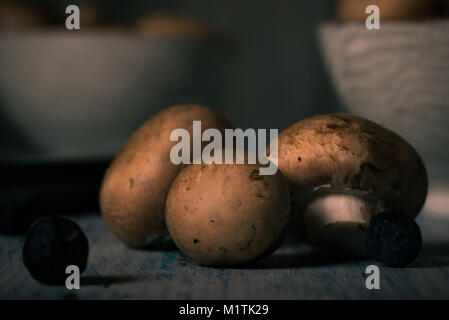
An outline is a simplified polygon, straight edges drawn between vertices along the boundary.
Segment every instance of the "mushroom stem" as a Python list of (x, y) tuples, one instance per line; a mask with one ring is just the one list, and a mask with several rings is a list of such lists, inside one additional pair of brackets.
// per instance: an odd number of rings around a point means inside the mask
[(333, 194), (316, 198), (309, 204), (304, 212), (304, 222), (307, 233), (307, 240), (312, 244), (322, 247), (339, 254), (361, 257), (366, 256), (365, 241), (367, 234), (370, 219), (376, 211), (375, 207), (370, 203), (361, 197), (347, 194)]

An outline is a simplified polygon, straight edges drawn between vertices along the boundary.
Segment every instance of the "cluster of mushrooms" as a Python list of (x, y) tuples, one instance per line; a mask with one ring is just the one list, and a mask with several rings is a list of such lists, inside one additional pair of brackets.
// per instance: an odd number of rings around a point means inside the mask
[(170, 141), (170, 134), (174, 129), (183, 128), (192, 133), (192, 121), (202, 120), (202, 129), (215, 128), (223, 132), (232, 126), (223, 116), (206, 107), (194, 105), (178, 105), (161, 111), (142, 125), (125, 144), (106, 172), (100, 194), (100, 203), (103, 219), (117, 237), (131, 247), (149, 248), (168, 231), (174, 242), (183, 254), (203, 265), (216, 267), (246, 264), (271, 254), (281, 243), (288, 229), (305, 242), (324, 249), (332, 253), (355, 257), (372, 257), (388, 265), (400, 267), (414, 261), (421, 247), (421, 234), (414, 220), (423, 206), (427, 192), (427, 174), (423, 162), (413, 147), (395, 133), (371, 121), (348, 114), (320, 115), (297, 122), (280, 133), (278, 139), (278, 172), (273, 175), (259, 175), (260, 164), (201, 164), (175, 165), (170, 160), (170, 150), (175, 143)]

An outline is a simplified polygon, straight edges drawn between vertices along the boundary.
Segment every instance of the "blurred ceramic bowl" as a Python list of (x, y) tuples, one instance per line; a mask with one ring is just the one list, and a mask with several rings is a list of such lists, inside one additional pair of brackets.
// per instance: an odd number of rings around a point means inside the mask
[(343, 105), (349, 112), (360, 115), (382, 124), (401, 135), (413, 145), (423, 157), (429, 171), (431, 187), (448, 188), (449, 184), (449, 30), (449, 20), (433, 20), (420, 22), (381, 22), (381, 30), (368, 30), (363, 23), (326, 23), (320, 26), (319, 31), (320, 39), (326, 61), (332, 78)]
[(102, 158), (112, 156), (120, 147), (134, 130), (150, 116), (161, 109), (175, 103), (194, 102), (190, 88), (203, 86), (198, 65), (204, 66), (208, 45), (203, 38), (191, 38), (157, 37), (129, 32), (108, 31), (94, 32), (38, 31), (25, 33), (0, 33), (0, 159), (7, 159), (63, 159)]

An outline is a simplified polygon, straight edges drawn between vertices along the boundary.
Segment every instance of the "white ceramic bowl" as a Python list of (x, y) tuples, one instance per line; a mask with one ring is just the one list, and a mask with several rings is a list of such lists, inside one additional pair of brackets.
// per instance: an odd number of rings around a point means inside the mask
[[(343, 105), (348, 112), (360, 115), (382, 124), (400, 134), (414, 146), (423, 157), (430, 175), (431, 191), (440, 190), (449, 190), (449, 20), (436, 20), (419, 22), (397, 22), (381, 23), (381, 30), (369, 30), (361, 23), (326, 23), (320, 26), (319, 33), (324, 55), (332, 78)], [(449, 191), (445, 211), (449, 217)]]
[(134, 130), (150, 116), (170, 104), (185, 102), (187, 89), (197, 79), (199, 55), (204, 48), (204, 40), (154, 37), (124, 32), (93, 32), (42, 31), (30, 33), (0, 33), (0, 115), (2, 142), (8, 142), (8, 136), (17, 141), (0, 145), (0, 158), (4, 159), (73, 159), (108, 157), (114, 154)]

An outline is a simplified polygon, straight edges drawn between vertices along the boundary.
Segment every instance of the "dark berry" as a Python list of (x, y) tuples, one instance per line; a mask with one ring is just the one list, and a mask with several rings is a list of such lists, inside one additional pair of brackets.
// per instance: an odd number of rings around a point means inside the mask
[(419, 227), (413, 219), (406, 216), (397, 211), (385, 211), (372, 217), (370, 221), (369, 229), (366, 241), (366, 248), (369, 256), (388, 266), (395, 267), (401, 267), (411, 263), (416, 259), (422, 246), (422, 235)]
[(55, 285), (64, 284), (66, 279), (69, 275), (65, 273), (67, 266), (72, 265), (76, 265), (79, 269), (81, 274), (86, 268), (88, 256), (88, 240), (80, 227), (74, 221), (61, 217), (54, 216), (42, 218), (33, 223), (28, 232), (23, 248), (23, 260), (25, 265), (33, 278), (44, 284), (51, 284)]

